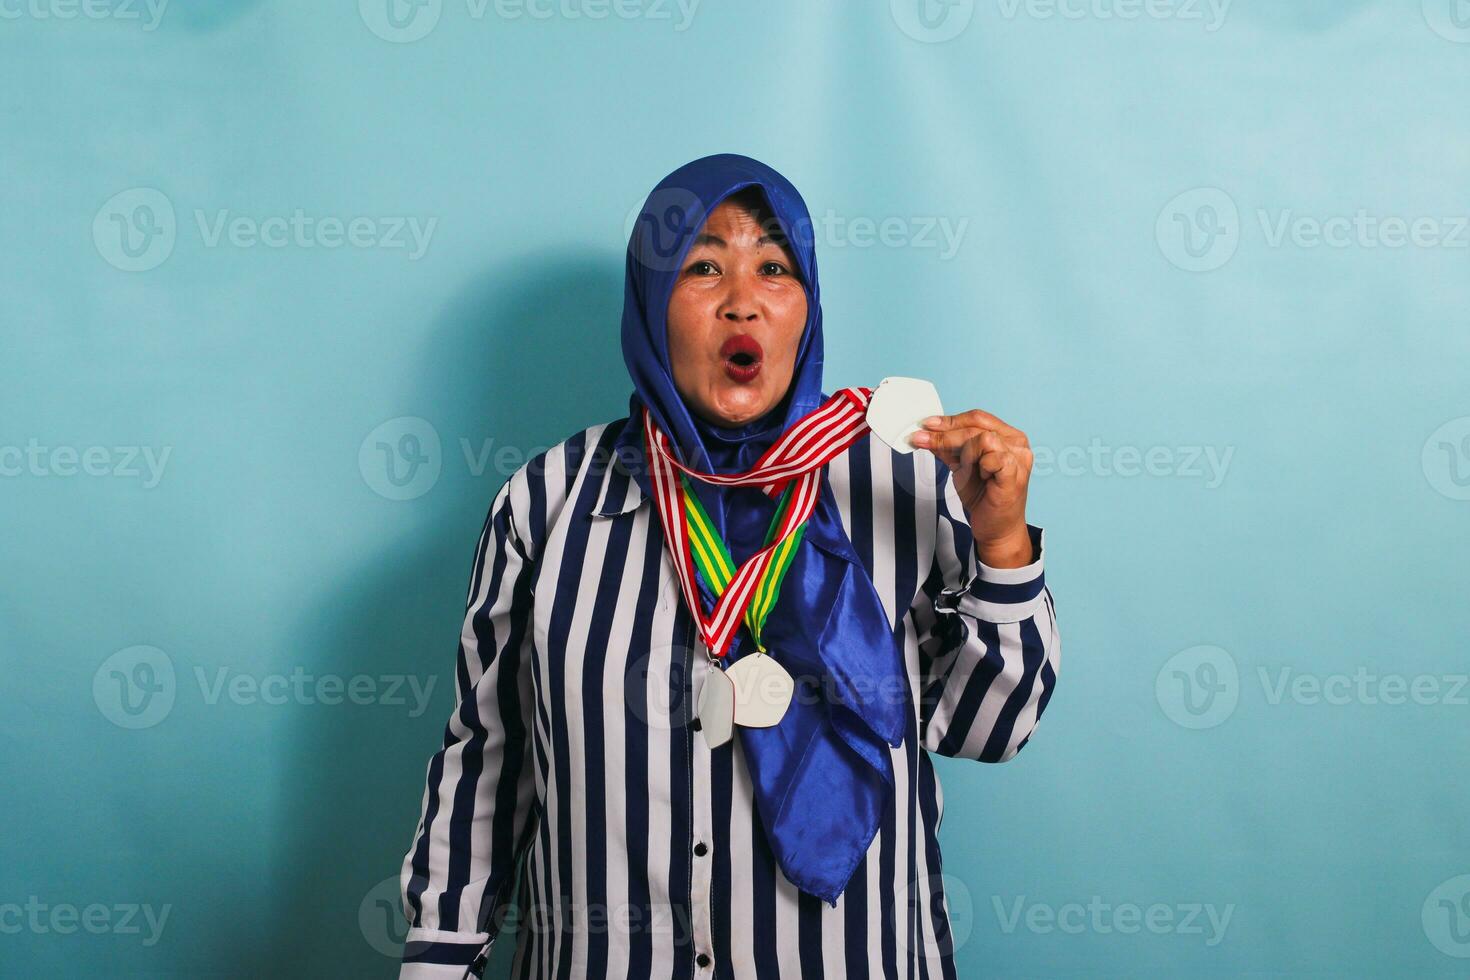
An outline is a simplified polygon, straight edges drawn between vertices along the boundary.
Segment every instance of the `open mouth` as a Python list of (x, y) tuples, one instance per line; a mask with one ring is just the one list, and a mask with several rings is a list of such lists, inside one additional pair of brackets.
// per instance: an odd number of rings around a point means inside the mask
[(749, 382), (759, 374), (763, 359), (763, 348), (752, 336), (742, 334), (731, 337), (724, 342), (720, 349), (727, 375), (736, 382)]

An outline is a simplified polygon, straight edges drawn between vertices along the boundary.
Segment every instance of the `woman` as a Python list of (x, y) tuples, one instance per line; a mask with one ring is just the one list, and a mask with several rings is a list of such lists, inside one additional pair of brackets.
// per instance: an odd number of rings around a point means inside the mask
[[(518, 922), (515, 977), (761, 977), (954, 976), (937, 838), (943, 798), (928, 753), (996, 762), (1014, 757), (1031, 735), (1055, 685), (1061, 647), (1042, 571), (1042, 532), (1024, 519), (1031, 455), (1024, 434), (981, 410), (931, 418), (902, 453), (871, 437), (862, 421), (868, 388), (822, 395), (823, 333), (810, 215), (794, 187), (768, 166), (736, 154), (696, 159), (667, 177), (645, 202), (629, 243), (621, 343), (634, 388), (627, 418), (586, 429), (526, 464), (496, 494), (479, 545), (456, 666), (459, 703), (429, 767), (421, 821), (401, 871), (409, 929), (402, 977), (461, 977), (477, 967), (507, 918)], [(762, 693), (725, 683), (758, 665)]]

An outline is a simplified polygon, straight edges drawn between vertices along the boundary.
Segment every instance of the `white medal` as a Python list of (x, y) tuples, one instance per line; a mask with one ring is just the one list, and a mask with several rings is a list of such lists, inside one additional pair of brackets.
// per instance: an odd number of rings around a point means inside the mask
[(735, 687), (725, 671), (711, 662), (709, 673), (705, 680), (698, 709), (701, 733), (711, 747), (717, 747), (732, 738), (735, 712)]
[(900, 453), (909, 454), (916, 449), (909, 443), (909, 437), (922, 429), (921, 421), (929, 416), (944, 414), (938, 393), (933, 383), (920, 379), (901, 377), (890, 377), (882, 380), (872, 392), (866, 413), (866, 420), (871, 430), (885, 444)]
[(734, 662), (726, 672), (734, 688), (734, 720), (736, 724), (748, 727), (770, 727), (776, 725), (785, 714), (794, 692), (794, 682), (789, 673), (770, 655), (754, 651)]

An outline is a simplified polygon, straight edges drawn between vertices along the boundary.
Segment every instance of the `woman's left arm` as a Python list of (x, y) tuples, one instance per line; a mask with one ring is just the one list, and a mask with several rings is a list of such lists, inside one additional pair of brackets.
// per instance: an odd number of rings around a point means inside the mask
[(946, 468), (938, 470), (936, 554), (926, 590), (932, 601), (919, 603), (913, 611), (923, 677), (919, 700), (921, 742), (926, 749), (947, 756), (990, 762), (1009, 761), (1028, 742), (1057, 683), (1061, 648), (1053, 601), (1044, 579), (1044, 533), (1025, 521), (1025, 506), (1032, 456), (1025, 434), (987, 413), (976, 410), (926, 421), (926, 430), (914, 435), (914, 445), (931, 449)]

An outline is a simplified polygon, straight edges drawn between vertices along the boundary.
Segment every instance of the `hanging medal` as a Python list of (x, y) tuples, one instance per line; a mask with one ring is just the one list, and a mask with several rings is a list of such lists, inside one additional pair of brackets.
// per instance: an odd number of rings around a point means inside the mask
[[(645, 445), (657, 507), (685, 601), (696, 617), (711, 666), (700, 700), (699, 714), (706, 739), (713, 747), (731, 738), (734, 724), (766, 728), (780, 723), (794, 692), (794, 680), (761, 643), (761, 628), (776, 602), (780, 585), (801, 540), (801, 533), (819, 498), (822, 467), (869, 432), (865, 417), (870, 389), (850, 388), (841, 390), (782, 434), (750, 470), (737, 474), (706, 474), (690, 468), (675, 459), (669, 441), (646, 408), (643, 414)], [(725, 485), (758, 485), (768, 496), (781, 497), (764, 546), (737, 568), (695, 494), (676, 470), (710, 483)], [(723, 670), (722, 662), (743, 619), (757, 648)], [(705, 616), (695, 583), (696, 565), (717, 597), (713, 611)]]
[(700, 728), (708, 744), (712, 747), (716, 747), (731, 739), (735, 722), (735, 687), (727, 673), (716, 664), (711, 662), (697, 711), (700, 722)]
[[(763, 626), (776, 602), (782, 582), (806, 528), (804, 521), (780, 541), (757, 581), (754, 596), (745, 611), (744, 621), (756, 648), (723, 671), (713, 670), (705, 683), (714, 689), (709, 706), (718, 726), (724, 717), (723, 698), (733, 695), (733, 723), (748, 727), (772, 727), (782, 719), (794, 692), (794, 682), (788, 672), (769, 653), (761, 639)], [(738, 571), (728, 549), (685, 476), (680, 482), (691, 552), (696, 567), (717, 597), (725, 592)], [(797, 486), (793, 483), (784, 491), (767, 532), (766, 545), (771, 545), (790, 507)], [(712, 745), (724, 731), (718, 727), (709, 736)], [(703, 728), (705, 704), (701, 701), (701, 723)], [(727, 683), (731, 689), (728, 695), (723, 689)], [(723, 674), (724, 685), (716, 675)]]

